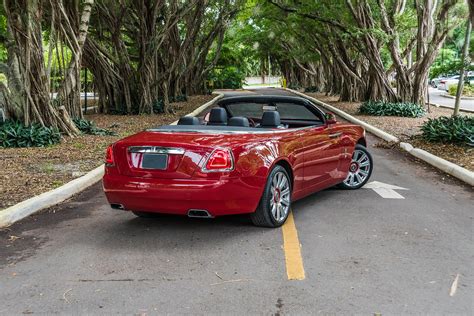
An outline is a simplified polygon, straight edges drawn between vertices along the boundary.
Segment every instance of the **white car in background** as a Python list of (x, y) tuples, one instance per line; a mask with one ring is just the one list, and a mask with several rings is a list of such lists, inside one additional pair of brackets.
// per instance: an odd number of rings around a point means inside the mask
[[(457, 86), (459, 82), (459, 75), (458, 75), (440, 80), (438, 85), (438, 89), (446, 91), (449, 91), (449, 88), (454, 85)], [(464, 84), (474, 85), (474, 74), (471, 74), (471, 72), (466, 76), (464, 78)]]
[(443, 77), (445, 76), (441, 77), (437, 77), (430, 80), (430, 85), (434, 88), (438, 88), (439, 84), (441, 80), (447, 79), (447, 77)]
[(457, 85), (459, 80), (460, 75), (455, 75), (441, 80), (439, 81), (438, 88), (440, 90), (449, 91), (449, 87), (452, 85)]

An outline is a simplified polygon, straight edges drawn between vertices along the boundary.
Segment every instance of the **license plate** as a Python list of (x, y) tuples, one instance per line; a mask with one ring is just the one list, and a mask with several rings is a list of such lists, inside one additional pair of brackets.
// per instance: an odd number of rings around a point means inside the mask
[(148, 169), (163, 170), (167, 169), (168, 159), (168, 155), (166, 154), (158, 154), (144, 153), (142, 158), (141, 167), (143, 169)]

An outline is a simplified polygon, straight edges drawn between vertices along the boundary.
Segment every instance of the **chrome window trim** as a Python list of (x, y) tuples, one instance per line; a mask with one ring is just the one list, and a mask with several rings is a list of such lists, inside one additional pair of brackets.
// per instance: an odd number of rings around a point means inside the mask
[(164, 147), (156, 146), (130, 146), (132, 147), (128, 147), (128, 152), (133, 153), (137, 153), (158, 154), (175, 154), (180, 155), (185, 153), (185, 149), (181, 148)]

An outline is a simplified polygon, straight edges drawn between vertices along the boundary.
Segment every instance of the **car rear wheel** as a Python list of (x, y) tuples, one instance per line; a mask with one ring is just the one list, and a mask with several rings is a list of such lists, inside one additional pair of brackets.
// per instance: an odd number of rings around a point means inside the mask
[(251, 215), (251, 219), (254, 225), (258, 226), (275, 228), (281, 226), (286, 220), (289, 214), (291, 207), (291, 183), (290, 178), (286, 170), (281, 165), (276, 165), (269, 174), (265, 188), (257, 210)]
[(373, 168), (373, 160), (371, 155), (365, 147), (359, 144), (357, 144), (354, 150), (352, 157), (351, 163), (349, 168), (349, 172), (346, 178), (340, 185), (341, 188), (352, 190), (358, 189), (365, 185), (369, 179), (371, 175)]

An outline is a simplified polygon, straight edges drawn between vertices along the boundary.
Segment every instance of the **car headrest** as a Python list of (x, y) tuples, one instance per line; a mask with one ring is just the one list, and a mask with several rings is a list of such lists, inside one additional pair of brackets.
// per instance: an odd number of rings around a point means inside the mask
[(280, 126), (281, 122), (280, 120), (280, 116), (279, 112), (275, 111), (266, 111), (263, 113), (262, 120), (260, 126), (263, 127), (276, 128), (276, 127)]
[(247, 127), (251, 126), (249, 124), (249, 120), (245, 117), (231, 117), (228, 122), (228, 126), (234, 126)]
[(223, 108), (213, 108), (210, 112), (209, 121), (208, 125), (227, 125), (227, 113), (225, 109)]
[(183, 116), (185, 117), (181, 117), (178, 122), (177, 125), (200, 125), (199, 119), (197, 117), (189, 116)]

